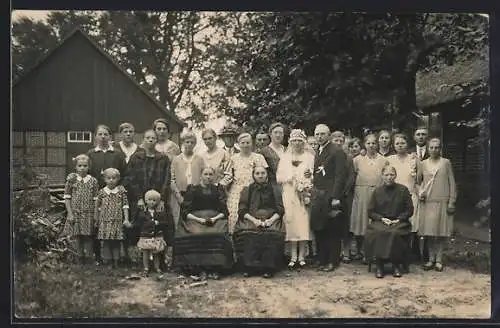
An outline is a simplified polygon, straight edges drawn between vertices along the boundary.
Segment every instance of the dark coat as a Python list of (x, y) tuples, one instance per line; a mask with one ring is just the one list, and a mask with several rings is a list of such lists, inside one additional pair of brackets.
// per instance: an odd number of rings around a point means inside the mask
[(311, 206), (311, 228), (314, 230), (321, 230), (325, 227), (327, 222), (332, 219), (328, 215), (331, 209), (331, 201), (334, 199), (340, 200), (341, 206), (345, 210), (345, 199), (344, 195), (345, 187), (345, 183), (347, 176), (347, 156), (341, 148), (329, 142), (320, 154), (318, 152), (315, 157), (314, 172), (313, 181), (314, 181)]
[(145, 163), (146, 163), (146, 153), (144, 149), (140, 149), (132, 156), (128, 164), (128, 168), (125, 185), (129, 188), (130, 199), (136, 202), (144, 197), (144, 195), (148, 190), (153, 189), (157, 191), (161, 194), (161, 198), (165, 203), (169, 200), (170, 192), (170, 184), (171, 178), (170, 161), (167, 156), (155, 150), (154, 161), (151, 169), (147, 170)]
[[(134, 226), (140, 230), (140, 236), (148, 238), (155, 237), (159, 237), (163, 236), (165, 238), (165, 242), (170, 246), (173, 245), (174, 233), (174, 222), (172, 216), (167, 212), (161, 212), (155, 211), (153, 218), (150, 212), (146, 210), (147, 211), (139, 211), (135, 221), (134, 222)], [(158, 226), (154, 222), (155, 220), (159, 222)]]
[(89, 174), (97, 179), (99, 183), (99, 187), (102, 188), (105, 186), (105, 183), (101, 172), (108, 168), (116, 168), (120, 172), (121, 184), (125, 175), (126, 167), (125, 157), (124, 153), (120, 151), (113, 147), (113, 150), (104, 152), (102, 151), (96, 151), (95, 148), (90, 149), (87, 153), (90, 159), (90, 163)]
[(278, 164), (279, 164), (280, 158), (276, 152), (270, 147), (269, 146), (265, 146), (258, 151), (258, 153), (262, 154), (264, 157), (269, 166), (268, 169), (268, 173), (269, 179), (272, 183), (276, 183), (276, 175)]
[[(425, 153), (422, 159), (421, 160), (421, 161), (429, 158), (430, 157), (429, 152), (427, 146), (426, 147)], [(415, 146), (408, 150), (410, 151), (407, 151), (411, 154), (412, 153), (417, 153), (417, 151), (416, 146)]]

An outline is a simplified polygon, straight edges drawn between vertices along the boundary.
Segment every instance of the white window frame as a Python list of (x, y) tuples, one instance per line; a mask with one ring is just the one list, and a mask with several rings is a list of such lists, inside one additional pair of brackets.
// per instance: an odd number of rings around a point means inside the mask
[[(68, 131), (67, 134), (67, 142), (70, 143), (92, 143), (92, 132), (90, 131)], [(76, 133), (81, 133), (85, 136), (86, 135), (88, 135), (89, 139), (87, 140), (83, 140), (85, 139), (80, 140), (76, 138), (72, 138), (71, 135), (74, 134), (78, 134)]]

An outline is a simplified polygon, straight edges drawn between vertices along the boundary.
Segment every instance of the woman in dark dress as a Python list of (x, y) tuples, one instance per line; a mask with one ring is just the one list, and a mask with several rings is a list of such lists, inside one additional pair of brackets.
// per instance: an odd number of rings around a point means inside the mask
[(226, 203), (226, 195), (222, 186), (214, 185), (215, 171), (211, 166), (202, 169), (200, 185), (188, 185), (181, 208), (181, 213), (174, 241), (174, 265), (184, 271), (189, 270), (201, 275), (202, 279), (210, 278), (219, 279), (221, 272), (228, 269), (232, 266), (232, 247), (228, 232), (228, 211)]
[(393, 272), (394, 277), (401, 277), (400, 265), (405, 261), (405, 256), (407, 255), (408, 239), (411, 233), (411, 224), (408, 219), (413, 215), (414, 208), (409, 190), (403, 185), (395, 183), (396, 171), (393, 166), (388, 165), (383, 168), (382, 173), (383, 185), (376, 188), (373, 193), (368, 208), (368, 215), (371, 221), (367, 228), (365, 235), (365, 253), (367, 258), (375, 258), (377, 266), (376, 271), (376, 278), (384, 278), (383, 266), (385, 262), (392, 262), (394, 271)]
[(268, 181), (268, 174), (266, 168), (257, 165), (253, 170), (253, 177), (255, 182), (244, 188), (241, 194), (238, 211), (238, 219), (234, 228), (233, 238), (238, 262), (244, 268), (244, 276), (248, 277), (252, 273), (262, 272), (265, 278), (270, 278), (274, 274), (281, 263), (283, 257), (285, 238), (285, 233), (283, 220), (284, 208), (280, 190), (276, 185), (272, 184)]

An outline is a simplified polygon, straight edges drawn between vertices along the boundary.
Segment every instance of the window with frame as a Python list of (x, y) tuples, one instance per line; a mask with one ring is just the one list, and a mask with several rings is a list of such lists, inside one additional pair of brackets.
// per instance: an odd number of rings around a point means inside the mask
[(91, 143), (92, 141), (92, 132), (88, 131), (69, 131), (67, 134), (67, 142), (70, 143)]

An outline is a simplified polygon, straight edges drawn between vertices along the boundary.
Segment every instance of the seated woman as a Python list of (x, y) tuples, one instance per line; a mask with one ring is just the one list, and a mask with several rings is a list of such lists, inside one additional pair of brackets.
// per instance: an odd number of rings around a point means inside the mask
[(394, 271), (393, 272), (394, 277), (401, 277), (401, 270), (400, 266), (407, 254), (408, 238), (411, 232), (411, 224), (409, 220), (413, 213), (414, 209), (411, 196), (409, 190), (403, 185), (394, 182), (396, 177), (396, 171), (393, 166), (387, 165), (382, 170), (382, 175), (383, 185), (375, 189), (368, 206), (368, 216), (371, 221), (367, 228), (365, 236), (365, 253), (368, 258), (375, 258), (377, 266), (376, 273), (376, 278), (384, 278), (383, 266), (384, 262), (392, 262)]
[(200, 185), (188, 185), (181, 208), (181, 213), (174, 241), (173, 258), (175, 266), (183, 270), (190, 270), (197, 274), (201, 274), (202, 279), (210, 278), (218, 280), (223, 269), (229, 269), (232, 265), (232, 248), (228, 233), (228, 212), (226, 204), (226, 196), (222, 186), (214, 185), (215, 172), (213, 168), (207, 167), (202, 169)]
[(268, 181), (268, 174), (266, 168), (257, 165), (253, 170), (253, 178), (255, 182), (244, 188), (241, 194), (238, 209), (238, 219), (235, 225), (233, 235), (234, 245), (238, 262), (244, 268), (244, 276), (247, 277), (252, 273), (261, 272), (266, 279), (272, 277), (283, 258), (285, 233), (283, 219), (284, 209), (280, 189)]

